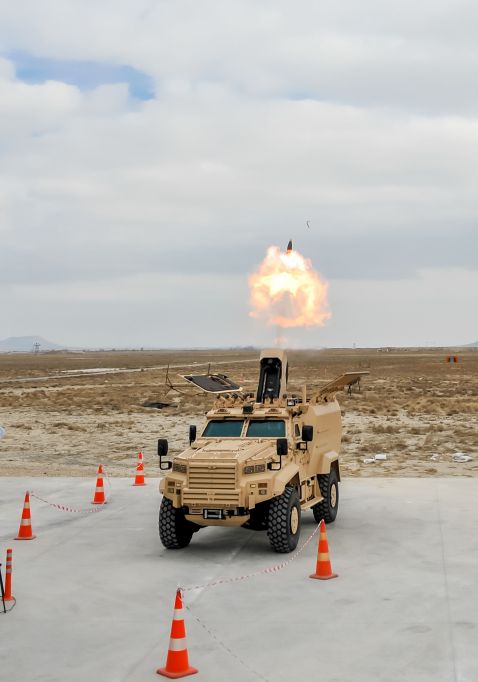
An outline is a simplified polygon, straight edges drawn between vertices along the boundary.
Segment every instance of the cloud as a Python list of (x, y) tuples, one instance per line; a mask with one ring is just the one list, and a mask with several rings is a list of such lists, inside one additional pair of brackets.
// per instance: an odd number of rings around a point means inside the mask
[(3, 143), (8, 150), (12, 139), (26, 136), (35, 135), (55, 129), (79, 106), (81, 97), (77, 88), (66, 83), (49, 80), (40, 85), (29, 85), (15, 77), (15, 69), (13, 63), (1, 58), (0, 63), (0, 128), (2, 135), (7, 140)]
[(0, 42), (7, 50), (23, 50), (46, 58), (87, 61), (129, 66), (156, 79), (159, 87), (167, 85), (170, 80), (195, 84), (203, 82), (227, 83), (233, 90), (253, 96), (289, 96), (294, 93), (325, 101), (364, 106), (371, 104), (428, 113), (477, 113), (478, 95), (472, 86), (478, 58), (474, 28), (478, 19), (478, 8), (468, 0), (434, 2), (405, 0), (397, 7), (386, 6), (377, 0), (345, 0), (339, 4), (309, 0), (298, 0), (293, 6), (286, 0), (268, 0), (259, 4), (254, 0), (206, 0), (200, 4), (191, 0), (153, 2), (146, 0), (101, 3), (47, 0), (40, 4), (32, 0), (27, 0), (20, 5), (4, 6), (1, 11)]
[[(10, 287), (10, 297), (3, 302), (2, 317), (6, 329), (15, 328), (20, 335), (27, 335), (33, 328), (42, 333), (48, 329), (60, 343), (75, 346), (139, 346), (172, 347), (215, 346), (260, 344), (266, 346), (274, 343), (276, 331), (247, 316), (247, 278), (235, 276), (219, 280), (214, 276), (182, 276), (158, 274), (151, 276), (122, 277), (108, 282), (101, 280), (70, 284), (60, 287), (53, 284)], [(326, 327), (284, 331), (288, 347), (317, 347), (356, 343), (364, 347), (396, 345), (405, 346), (459, 344), (476, 340), (476, 322), (474, 316), (462, 314), (475, 308), (478, 273), (446, 268), (421, 271), (413, 280), (386, 279), (378, 287), (376, 280), (331, 280), (330, 293), (333, 318)]]
[[(471, 28), (478, 14), (473, 4), (460, 1), (460, 24), (455, 4), (442, 0), (417, 4), (407, 0), (392, 9), (374, 0), (335, 4), (301, 0), (293, 6), (283, 0), (272, 2), (193, 1), (101, 3), (45, 0), (4, 6), (0, 13), (0, 72), (0, 291), (5, 296), (34, 288), (47, 297), (47, 286), (70, 292), (98, 292), (97, 310), (115, 308), (99, 291), (114, 292), (130, 311), (139, 304), (126, 293), (130, 285), (168, 290), (173, 302), (149, 298), (149, 314), (167, 308), (172, 328), (184, 329), (175, 308), (183, 308), (188, 299), (199, 308), (211, 289), (201, 287), (207, 277), (215, 279), (216, 288), (245, 300), (232, 308), (247, 316), (247, 295), (241, 290), (247, 274), (259, 264), (269, 244), (287, 245), (288, 239), (340, 288), (364, 280), (385, 283), (404, 281), (422, 287), (421, 273), (447, 267), (475, 271), (477, 198), (478, 96), (472, 85), (478, 56)], [(216, 312), (231, 321), (231, 338), (239, 324), (222, 296)], [(49, 299), (53, 315), (66, 313), (66, 299)], [(331, 321), (338, 338), (348, 332)], [(77, 303), (88, 320), (86, 300)], [(374, 288), (371, 284), (366, 293), (371, 307)]]
[[(18, 84), (19, 89), (41, 90), (47, 123), (43, 134), (30, 135), (38, 124), (38, 116), (30, 117), (32, 126), (24, 131), (25, 139), (3, 155), (2, 169), (7, 184), (10, 227), (4, 235), (3, 249), (11, 248), (11, 276), (24, 274), (61, 278), (169, 269), (219, 272), (258, 263), (269, 243), (286, 244), (291, 236), (299, 249), (325, 254), (316, 266), (332, 274), (346, 276), (353, 262), (353, 273), (370, 272), (386, 276), (386, 266), (393, 252), (393, 274), (411, 272), (430, 263), (430, 253), (440, 262), (452, 251), (455, 265), (471, 266), (470, 249), (476, 241), (470, 226), (477, 205), (474, 183), (476, 172), (469, 144), (478, 142), (478, 128), (470, 120), (409, 118), (384, 112), (306, 101), (246, 101), (224, 88), (205, 86), (185, 95), (147, 102), (132, 110), (126, 93), (118, 85), (84, 94), (77, 90), (67, 113), (52, 88)], [(17, 106), (16, 119), (21, 118), (22, 95), (15, 106), (15, 85), (11, 87), (10, 107)], [(312, 218), (312, 230), (305, 230), (305, 218)], [(24, 258), (26, 267), (18, 268), (18, 260)]]

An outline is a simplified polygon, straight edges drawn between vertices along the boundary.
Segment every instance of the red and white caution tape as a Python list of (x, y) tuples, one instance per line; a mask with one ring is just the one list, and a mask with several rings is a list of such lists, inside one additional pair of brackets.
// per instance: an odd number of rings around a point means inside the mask
[(180, 587), (181, 590), (185, 592), (200, 589), (204, 589), (220, 585), (242, 581), (261, 575), (279, 572), (293, 562), (303, 551), (312, 540), (319, 530), (320, 526), (318, 524), (317, 526), (300, 548), (287, 560), (279, 564), (252, 572), (244, 575), (227, 578), (219, 578), (213, 582), (187, 587)]
[(58, 510), (66, 512), (82, 514), (95, 513), (103, 511), (104, 507), (103, 505), (97, 507), (85, 509), (77, 509), (69, 507), (65, 505), (56, 504), (49, 501), (35, 494), (34, 492), (30, 491), (30, 496)]
[[(96, 506), (92, 508), (82, 509), (78, 509), (72, 508), (66, 505), (63, 505), (51, 502), (45, 499), (30, 491), (30, 495), (40, 501), (58, 510), (71, 513), (84, 514), (95, 513), (100, 512), (104, 510), (104, 505)], [(108, 502), (111, 498), (112, 486), (108, 473), (103, 469), (103, 473), (105, 477), (107, 483), (109, 487), (109, 494), (107, 500)]]
[(226, 651), (226, 653), (236, 660), (246, 671), (264, 682), (270, 682), (269, 679), (256, 670), (240, 656), (227, 645), (207, 624), (194, 613), (192, 612), (190, 607), (186, 604), (184, 604), (185, 609), (190, 613), (193, 618), (205, 631), (209, 635), (213, 641)]
[[(208, 583), (184, 588), (180, 587), (181, 592), (192, 591), (245, 580), (261, 575), (279, 572), (295, 560), (312, 540), (319, 531), (320, 527), (318, 524), (317, 526), (300, 548), (287, 560), (279, 564), (247, 574), (230, 578), (219, 578), (218, 580)], [(188, 604), (184, 603), (185, 608), (202, 628), (206, 631), (215, 642), (237, 661), (246, 671), (264, 682), (269, 682), (269, 679), (255, 669), (236, 653), (207, 625), (193, 612)]]

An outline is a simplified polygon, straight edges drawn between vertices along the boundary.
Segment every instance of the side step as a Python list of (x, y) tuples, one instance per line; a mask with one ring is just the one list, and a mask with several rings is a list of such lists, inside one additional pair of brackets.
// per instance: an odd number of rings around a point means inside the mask
[(309, 500), (301, 505), (301, 510), (307, 510), (324, 500), (324, 496), (320, 496), (318, 497), (314, 497), (313, 499)]

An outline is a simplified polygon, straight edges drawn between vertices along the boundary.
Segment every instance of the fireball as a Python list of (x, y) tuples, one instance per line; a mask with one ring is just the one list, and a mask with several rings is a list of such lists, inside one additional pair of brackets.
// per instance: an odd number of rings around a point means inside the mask
[(249, 277), (251, 304), (252, 309), (250, 313), (252, 317), (265, 319), (268, 324), (285, 328), (298, 327), (323, 326), (331, 316), (327, 299), (328, 283), (313, 269), (311, 261), (290, 247), (284, 254), (277, 246), (271, 246), (257, 271)]

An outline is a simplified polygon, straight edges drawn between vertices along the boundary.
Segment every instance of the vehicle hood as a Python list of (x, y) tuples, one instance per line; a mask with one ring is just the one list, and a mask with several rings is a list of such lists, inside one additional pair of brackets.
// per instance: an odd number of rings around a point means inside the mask
[(190, 448), (184, 454), (188, 461), (218, 460), (229, 461), (234, 460), (240, 462), (244, 462), (250, 459), (262, 460), (268, 455), (274, 454), (276, 450), (276, 445), (275, 440), (235, 439), (232, 438), (227, 440), (205, 439), (198, 441), (195, 448)]

